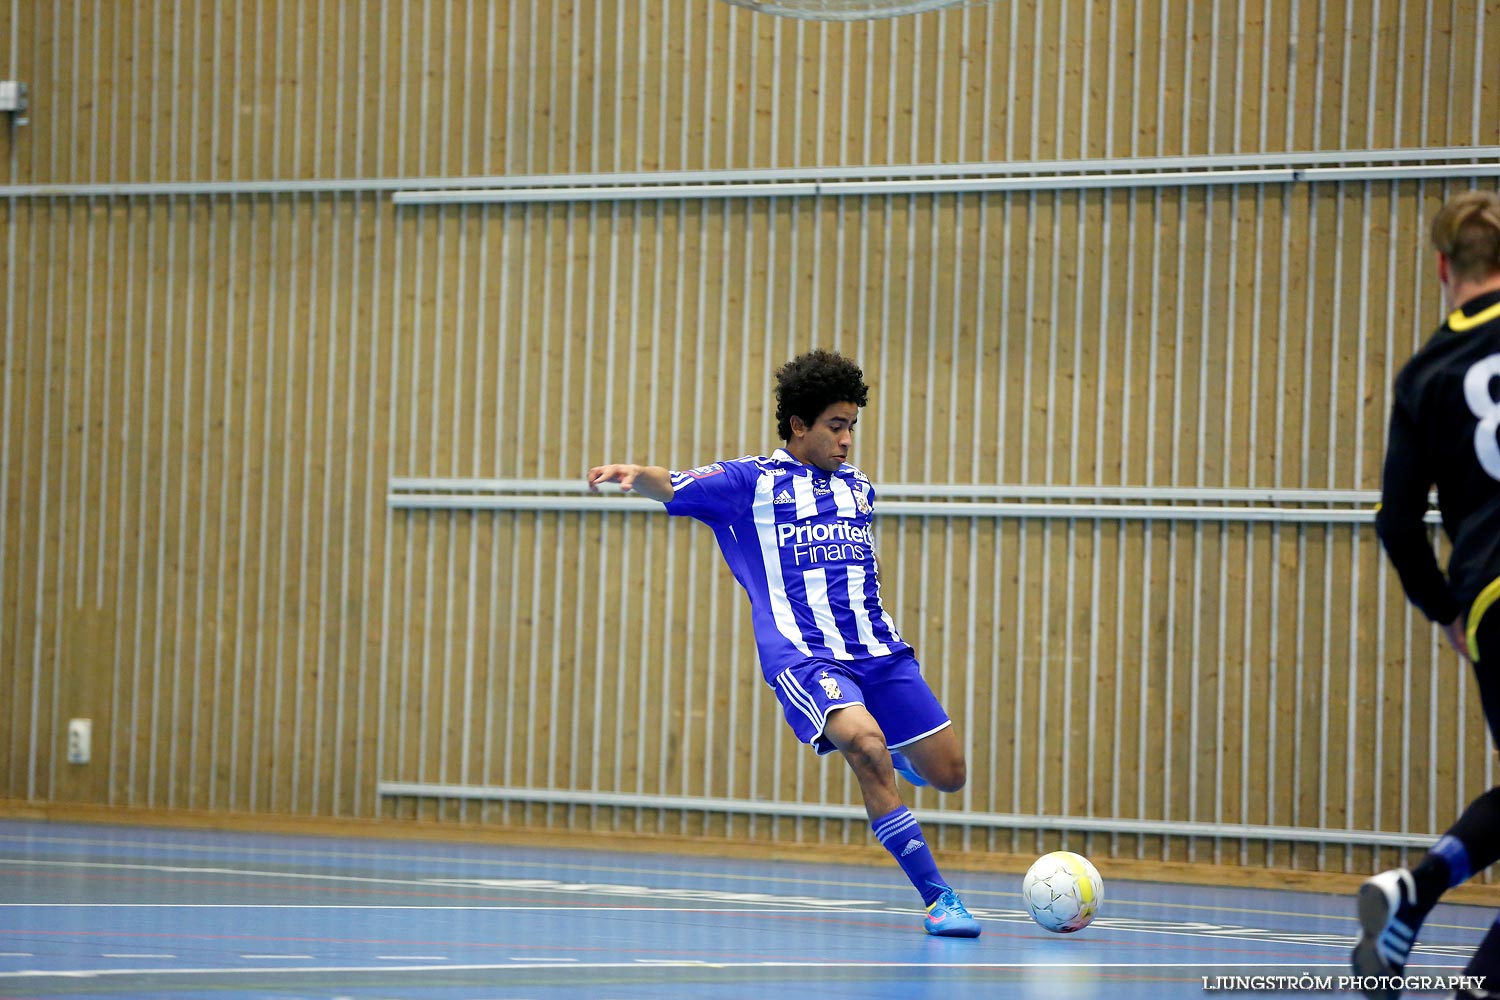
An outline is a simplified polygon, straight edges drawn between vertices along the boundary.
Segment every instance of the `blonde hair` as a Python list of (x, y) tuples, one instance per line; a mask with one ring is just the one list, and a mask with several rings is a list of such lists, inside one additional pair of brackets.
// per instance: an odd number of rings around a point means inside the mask
[(1432, 220), (1431, 237), (1435, 249), (1447, 257), (1454, 277), (1465, 282), (1480, 281), (1500, 273), (1500, 194), (1490, 191), (1470, 190), (1447, 201)]

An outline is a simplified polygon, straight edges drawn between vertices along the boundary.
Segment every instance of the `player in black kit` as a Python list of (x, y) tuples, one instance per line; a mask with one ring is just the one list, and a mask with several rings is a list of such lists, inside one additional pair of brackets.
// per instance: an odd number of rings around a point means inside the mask
[[(1449, 643), (1474, 666), (1482, 706), (1492, 737), (1500, 746), (1500, 607), (1493, 607), (1500, 596), (1500, 194), (1472, 190), (1448, 201), (1434, 217), (1431, 233), (1439, 282), (1451, 313), (1426, 344), (1406, 363), (1396, 379), (1377, 531), (1411, 602), (1442, 628)], [(1364, 978), (1401, 976), (1421, 923), (1443, 892), (1500, 859), (1500, 787), (1482, 793), (1414, 868), (1386, 871), (1363, 883), (1357, 898), (1362, 932), (1352, 954), (1353, 971)], [(1467, 974), (1487, 977), (1486, 990), (1469, 996), (1499, 996), (1500, 970), (1500, 924), (1496, 922), (1466, 969)], [(1453, 547), (1446, 574), (1439, 567), (1424, 524), (1430, 487), (1436, 484), (1443, 527)], [(1400, 991), (1388, 982), (1363, 991), (1370, 997), (1395, 997)]]

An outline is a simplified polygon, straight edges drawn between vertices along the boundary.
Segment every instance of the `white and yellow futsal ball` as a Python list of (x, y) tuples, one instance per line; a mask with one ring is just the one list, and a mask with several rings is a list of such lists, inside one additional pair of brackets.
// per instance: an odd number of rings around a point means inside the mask
[(1070, 933), (1082, 929), (1094, 919), (1103, 897), (1103, 883), (1095, 867), (1085, 858), (1072, 852), (1056, 851), (1045, 855), (1035, 861), (1025, 876), (1022, 893), (1028, 911), (1035, 921), (1045, 929), (1059, 933)]

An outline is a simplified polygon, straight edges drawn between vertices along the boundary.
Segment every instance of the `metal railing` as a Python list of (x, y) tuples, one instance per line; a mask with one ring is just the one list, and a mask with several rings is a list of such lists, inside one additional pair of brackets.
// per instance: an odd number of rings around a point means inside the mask
[[(1138, 487), (995, 484), (928, 484), (896, 483), (878, 487), (879, 512), (888, 516), (1130, 520), (1318, 524), (1372, 524), (1379, 491), (1369, 490)], [(661, 506), (615, 492), (591, 496), (583, 482), (569, 479), (401, 478), (391, 479), (386, 503), (393, 510), (604, 512), (656, 512)], [(1430, 511), (1427, 523), (1439, 524), (1437, 511)]]

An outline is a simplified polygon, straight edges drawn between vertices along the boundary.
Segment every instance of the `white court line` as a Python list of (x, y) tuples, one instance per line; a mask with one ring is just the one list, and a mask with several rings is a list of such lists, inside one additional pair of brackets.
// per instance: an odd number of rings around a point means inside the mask
[[(425, 862), (505, 869), (535, 870), (535, 861), (464, 856), (418, 855), (291, 847), (279, 848), (236, 845), (235, 854), (260, 856), (279, 861), (298, 858), (332, 858), (344, 862), (354, 859), (365, 861)], [(556, 870), (671, 877), (827, 887), (835, 887), (845, 891), (861, 889), (889, 889), (889, 884), (732, 872), (684, 872), (673, 869), (651, 869), (616, 865), (549, 862), (548, 867)], [(51, 844), (161, 850), (161, 843), (82, 837), (2, 833), (0, 843), (12, 842), (19, 846)], [(1174, 912), (1201, 910), (1228, 913), (1299, 917), (1307, 916), (1302, 912), (1258, 908), (1241, 905), (1199, 904), (1177, 901), (1147, 900), (1112, 896), (1110, 902), (1152, 908), (1171, 908)], [(170, 849), (184, 853), (224, 853), (225, 848), (218, 844), (172, 844)], [(1013, 896), (1010, 892), (981, 889), (965, 890), (965, 896)], [(1435, 923), (1427, 920), (1423, 927), (1462, 930), (1473, 929), (1467, 924)], [(1356, 916), (1333, 914), (1322, 919), (1352, 923)], [(1203, 888), (1172, 882), (1155, 882), (1151, 884), (1194, 890)], [(1320, 895), (1295, 889), (1273, 890), (1293, 895)], [(1487, 904), (1444, 902), (1445, 906), (1479, 907)], [(0, 865), (29, 863), (21, 859), (0, 859)], [(530, 848), (545, 854), (548, 848)]]
[(258, 909), (299, 910), (461, 911), (548, 912), (563, 914), (624, 912), (679, 913), (779, 914), (864, 915), (919, 915), (923, 912), (914, 908), (898, 909), (831, 909), (820, 907), (700, 907), (633, 905), (606, 905), (522, 904), (488, 905), (327, 904), (244, 904), (222, 903), (174, 903), (0, 902), (0, 908), (158, 909), (224, 909), (237, 911)]
[[(828, 918), (851, 916), (909, 917), (921, 915), (923, 911), (903, 907), (830, 909), (815, 907), (690, 907), (639, 905), (566, 906), (545, 904), (448, 906), (385, 904), (198, 904), (176, 903), (141, 904), (125, 903), (100, 904), (74, 902), (66, 903), (0, 903), (0, 908), (110, 908), (265, 909), (281, 910), (484, 911), (562, 913), (616, 913), (782, 915), (816, 914)], [(1245, 942), (1254, 944), (1349, 949), (1348, 935), (1183, 922), (1138, 921), (1127, 918), (1100, 917), (1094, 925), (1099, 931), (1166, 936), (1182, 936), (1203, 940)], [(1425, 956), (1469, 957), (1475, 945), (1471, 943), (1422, 943), (1414, 949)], [(1032, 918), (1020, 911), (1002, 911), (973, 907), (972, 915), (983, 920), (1029, 926)]]
[[(455, 855), (445, 856), (352, 852), (346, 850), (282, 849), (236, 846), (235, 855), (253, 855), (284, 863), (289, 859), (302, 858), (371, 861), (393, 861), (408, 865), (415, 862), (532, 871), (538, 866), (534, 860), (513, 860)], [(667, 868), (655, 869), (618, 865), (563, 863), (549, 863), (547, 868), (565, 871), (695, 878), (729, 881), (744, 881), (861, 889), (889, 889), (887, 883), (867, 883), (805, 878), (791, 876), (712, 871), (690, 872)], [(110, 848), (140, 848), (160, 850), (163, 844), (102, 839), (0, 834), (0, 844), (10, 840), (23, 847), (39, 843)], [(226, 851), (222, 845), (171, 844), (171, 850), (190, 855), (196, 852), (222, 854)], [(0, 859), (0, 863), (20, 864), (33, 863), (25, 859)], [(540, 853), (547, 853), (556, 849), (531, 848)]]
[[(807, 897), (776, 897), (759, 892), (744, 903), (734, 902), (737, 894), (676, 888), (556, 882), (552, 880), (391, 879), (297, 873), (268, 873), (251, 870), (69, 861), (15, 861), (0, 858), (0, 863), (211, 874), (418, 886), (430, 892), (436, 888), (555, 893), (607, 898), (696, 899), (722, 894), (730, 907), (590, 906), (573, 908), (557, 905), (434, 907), (441, 910), (474, 909), (568, 912), (572, 908), (583, 912), (724, 913), (807, 913), (897, 916), (922, 915), (922, 910), (894, 905), (871, 905), (870, 901), (829, 901), (834, 904), (809, 909)], [(1105, 915), (1094, 924), (1101, 931), (1172, 936), (1346, 950), (1350, 944), (1347, 934), (1270, 929), (1208, 923), (1113, 917)], [(388, 905), (306, 904), (258, 904), (233, 909), (420, 909), (416, 907)], [(970, 907), (976, 918), (1027, 925), (1032, 921), (1023, 911)], [(1417, 951), (1449, 957), (1468, 956), (1473, 945), (1423, 944)], [(230, 908), (226, 904), (146, 904), (157, 907), (206, 905)], [(142, 904), (113, 904), (124, 909)], [(79, 905), (77, 904), (18, 904), (2, 905)]]
[(421, 887), (430, 891), (436, 888), (465, 888), (469, 889), (484, 888), (470, 883), (457, 886), (448, 883), (425, 880), (335, 875), (318, 873), (276, 872), (251, 869), (120, 863), (14, 859), (0, 858), (0, 865), (41, 866), (72, 868), (94, 868), (156, 872), (172, 874), (213, 875), (291, 880), (344, 882)]
[[(1095, 920), (1094, 928), (1121, 934), (1139, 934), (1267, 945), (1349, 949), (1348, 934), (1308, 933), (1304, 931), (1273, 931), (1260, 928), (1186, 922), (1147, 921), (1108, 917)], [(472, 912), (489, 909), (498, 912), (565, 913), (569, 907), (529, 904), (518, 906), (386, 906), (379, 904), (305, 904), (258, 903), (245, 905), (233, 903), (0, 903), (0, 909), (64, 909), (82, 907), (89, 909), (346, 910), (426, 910)], [(921, 910), (893, 907), (886, 909), (849, 909), (831, 910), (820, 907), (754, 907), (588, 906), (587, 913), (659, 913), (663, 915), (703, 913), (735, 913), (742, 916), (817, 915), (836, 920), (840, 916), (882, 916), (887, 919), (921, 915)], [(1476, 946), (1471, 943), (1423, 943), (1415, 948), (1422, 957), (1469, 958)], [(971, 907), (976, 918), (1006, 924), (1032, 925), (1032, 918), (1019, 910), (987, 910), (982, 907)]]
[(34, 957), (34, 953), (10, 952), (0, 952), (0, 957), (18, 957), (27, 958)]
[[(251, 869), (97, 862), (9, 859), (0, 857), (0, 865), (41, 866), (160, 872), (174, 874), (215, 875), (310, 881), (352, 882), (361, 884), (392, 885), (420, 888), (430, 895), (440, 895), (439, 890), (489, 891), (576, 894), (579, 883), (564, 883), (548, 880), (514, 880), (495, 882), (480, 879), (427, 877), (418, 879), (404, 879), (289, 872), (269, 872)], [(622, 895), (661, 898), (664, 890), (646, 886), (613, 886), (611, 891), (597, 894), (616, 896)], [(824, 909), (854, 912), (854, 908), (880, 903), (872, 900), (831, 900), (821, 904)], [(773, 894), (757, 893), (753, 902), (794, 907), (804, 906), (810, 901), (804, 897), (778, 902)], [(666, 898), (702, 898), (703, 894), (726, 895), (712, 890), (679, 890)]]
[[(0, 858), (0, 865), (43, 865), (80, 868), (102, 868), (155, 871), (177, 874), (213, 874), (300, 880), (350, 882), (368, 884), (415, 886), (430, 891), (437, 888), (503, 889), (524, 892), (568, 892), (566, 888), (550, 888), (543, 886), (486, 886), (483, 880), (435, 877), (416, 879), (383, 878), (309, 873), (282, 872), (210, 867)], [(639, 870), (603, 866), (569, 865), (565, 864), (551, 867), (582, 871), (630, 872), (636, 874), (675, 875), (681, 877), (782, 882), (794, 884), (835, 885), (846, 889), (859, 888), (889, 888), (865, 883), (842, 883), (779, 877), (773, 879), (733, 873), (644, 872)], [(1159, 906), (1171, 905), (1176, 910), (1209, 909), (1217, 912), (1285, 916), (1305, 916), (1301, 913), (1288, 913), (1278, 910), (1261, 910), (1239, 907), (1201, 906), (1146, 902), (1132, 905)], [(859, 913), (875, 912), (918, 913), (922, 911), (897, 908), (875, 910), (830, 908), (844, 912)], [(1429, 922), (1425, 925), (1430, 929), (1441, 927), (1460, 930), (1472, 929), (1464, 925), (1436, 924)], [(413, 860), (389, 855), (358, 855), (376, 860)], [(1351, 922), (1356, 918), (1351, 915), (1332, 915), (1324, 918), (1341, 922)], [(293, 853), (321, 856), (348, 857), (335, 853), (308, 851)], [(490, 860), (478, 863), (504, 866), (521, 863)], [(96, 842), (55, 838), (64, 843), (92, 843)], [(1003, 894), (981, 890), (973, 894), (979, 896)], [(451, 863), (453, 859), (433, 858), (437, 862)], [(1129, 900), (1111, 900), (1117, 906)], [(695, 912), (721, 912), (710, 910), (700, 910)], [(751, 910), (740, 910), (735, 912), (758, 912)], [(102, 846), (108, 846), (108, 842), (98, 842)], [(10, 838), (0, 836), (0, 842)], [(799, 909), (786, 912), (804, 912)], [(1296, 890), (1284, 890), (1294, 894)]]
[[(808, 962), (765, 960), (694, 963), (687, 968), (699, 969), (708, 968), (732, 970), (771, 968), (794, 969), (871, 969), (996, 970), (1064, 969), (1087, 970), (1147, 969), (1210, 969), (1222, 972), (1232, 969), (1348, 969), (1348, 961), (1311, 963), (1293, 961), (1272, 963), (1202, 962), (1113, 962), (1091, 963), (1065, 962), (920, 962), (832, 961)], [(113, 976), (218, 975), (261, 975), (277, 972), (300, 974), (315, 973), (333, 974), (456, 971), (497, 971), (506, 969), (609, 970), (678, 967), (682, 966), (643, 965), (640, 960), (625, 962), (597, 962), (560, 965), (533, 962), (524, 964), (417, 965), (405, 966), (298, 966), (281, 969), (258, 967), (159, 969), (119, 969), (0, 972), (0, 979), (61, 977), (84, 978)], [(1415, 969), (1452, 970), (1460, 966), (1428, 965), (1407, 965), (1408, 974)]]

